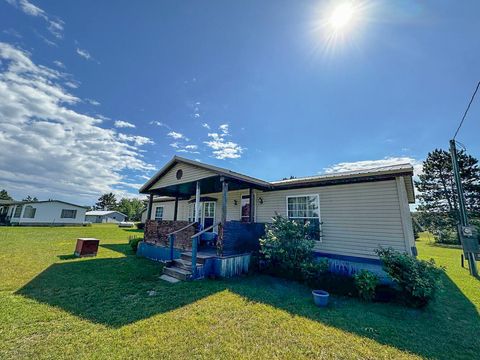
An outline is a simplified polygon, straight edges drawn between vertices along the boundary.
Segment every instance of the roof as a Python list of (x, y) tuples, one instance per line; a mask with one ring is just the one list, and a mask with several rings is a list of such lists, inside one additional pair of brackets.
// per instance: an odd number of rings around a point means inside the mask
[(146, 191), (177, 163), (185, 163), (194, 166), (209, 170), (219, 175), (221, 175), (253, 184), (262, 187), (270, 187), (271, 185), (269, 182), (258, 179), (223, 168), (203, 163), (178, 156), (174, 156), (170, 161), (139, 189), (139, 192), (142, 193)]
[(288, 179), (277, 181), (270, 182), (274, 185), (295, 184), (303, 183), (314, 182), (325, 180), (341, 179), (356, 177), (360, 177), (364, 176), (398, 174), (396, 173), (403, 172), (407, 173), (412, 172), (413, 175), (413, 166), (410, 164), (400, 164), (396, 165), (392, 165), (374, 168), (362, 169), (345, 172), (331, 173), (313, 176), (297, 178)]
[(405, 176), (405, 183), (408, 199), (410, 203), (415, 202), (414, 188), (412, 179), (413, 173), (413, 166), (407, 163), (373, 168), (355, 170), (346, 172), (331, 173), (319, 175), (282, 180), (269, 182), (238, 173), (227, 169), (214, 166), (195, 161), (178, 156), (174, 156), (169, 162), (148, 181), (143, 185), (139, 191), (141, 193), (146, 191), (177, 163), (184, 163), (206, 169), (219, 174), (260, 186), (266, 190), (279, 190), (289, 188), (309, 187), (343, 183), (367, 181), (392, 179), (393, 177)]
[(81, 208), (88, 208), (87, 206), (83, 206), (63, 201), (59, 200), (54, 200), (34, 201), (18, 201), (12, 200), (14, 201), (5, 200), (0, 201), (0, 205), (23, 205), (30, 204), (49, 203), (61, 203)]
[(103, 216), (108, 215), (113, 213), (117, 213), (122, 215), (126, 217), (126, 215), (118, 211), (111, 210), (111, 211), (98, 210), (94, 210), (92, 211), (87, 211), (85, 215), (88, 216)]

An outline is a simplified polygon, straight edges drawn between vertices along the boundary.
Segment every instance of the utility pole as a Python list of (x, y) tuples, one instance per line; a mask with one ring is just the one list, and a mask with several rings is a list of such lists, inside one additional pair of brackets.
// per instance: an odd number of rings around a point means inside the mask
[(450, 142), (450, 152), (452, 160), (452, 165), (456, 187), (458, 200), (460, 224), (457, 227), (458, 234), (461, 241), (463, 251), (468, 261), (471, 276), (478, 277), (478, 272), (476, 264), (475, 253), (478, 253), (478, 240), (476, 230), (472, 227), (469, 226), (468, 215), (466, 210), (465, 201), (461, 179), (458, 162), (456, 146), (455, 140), (453, 138)]

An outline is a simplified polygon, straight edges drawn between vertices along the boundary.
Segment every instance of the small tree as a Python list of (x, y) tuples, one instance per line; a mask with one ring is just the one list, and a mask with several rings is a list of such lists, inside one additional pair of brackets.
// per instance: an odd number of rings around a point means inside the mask
[(96, 208), (100, 210), (115, 210), (117, 206), (117, 202), (116, 198), (114, 194), (110, 192), (110, 193), (103, 194), (98, 200), (96, 204)]
[(141, 218), (141, 214), (144, 208), (144, 204), (143, 201), (133, 198), (135, 199), (122, 198), (118, 203), (116, 210), (123, 213), (123, 214), (127, 215), (128, 219), (132, 221), (139, 221)]

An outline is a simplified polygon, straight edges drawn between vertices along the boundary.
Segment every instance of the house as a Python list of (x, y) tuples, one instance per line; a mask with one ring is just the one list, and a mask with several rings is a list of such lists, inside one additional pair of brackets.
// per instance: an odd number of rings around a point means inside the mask
[(95, 210), (86, 212), (85, 217), (85, 221), (95, 223), (117, 223), (125, 221), (127, 217), (126, 215), (117, 211), (111, 211)]
[(53, 226), (80, 225), (84, 223), (86, 207), (58, 200), (49, 200), (45, 201), (37, 201), (33, 202), (25, 201), (4, 201), (0, 202), (0, 223), (7, 224), (27, 226)]
[(358, 268), (379, 267), (380, 262), (374, 250), (380, 247), (390, 247), (409, 254), (416, 254), (409, 203), (414, 203), (413, 168), (410, 164), (396, 165), (370, 169), (268, 182), (226, 169), (175, 156), (140, 189), (140, 193), (149, 194), (149, 202), (144, 241), (141, 245), (140, 254), (158, 260), (168, 260), (172, 266), (165, 268), (165, 272), (175, 277), (191, 278), (204, 276), (211, 271), (218, 275), (229, 276), (246, 270), (250, 252), (258, 248), (258, 238), (263, 235), (264, 224), (271, 222), (273, 217), (278, 214), (293, 220), (308, 223), (311, 237), (315, 239), (315, 256), (330, 258), (331, 266), (353, 272)]

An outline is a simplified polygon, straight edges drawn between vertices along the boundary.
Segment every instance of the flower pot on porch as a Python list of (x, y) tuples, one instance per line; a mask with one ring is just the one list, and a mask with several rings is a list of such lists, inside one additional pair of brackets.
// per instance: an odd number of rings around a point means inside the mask
[(321, 290), (313, 290), (312, 293), (314, 301), (316, 306), (321, 307), (326, 307), (328, 304), (329, 297), (329, 293), (325, 291)]

